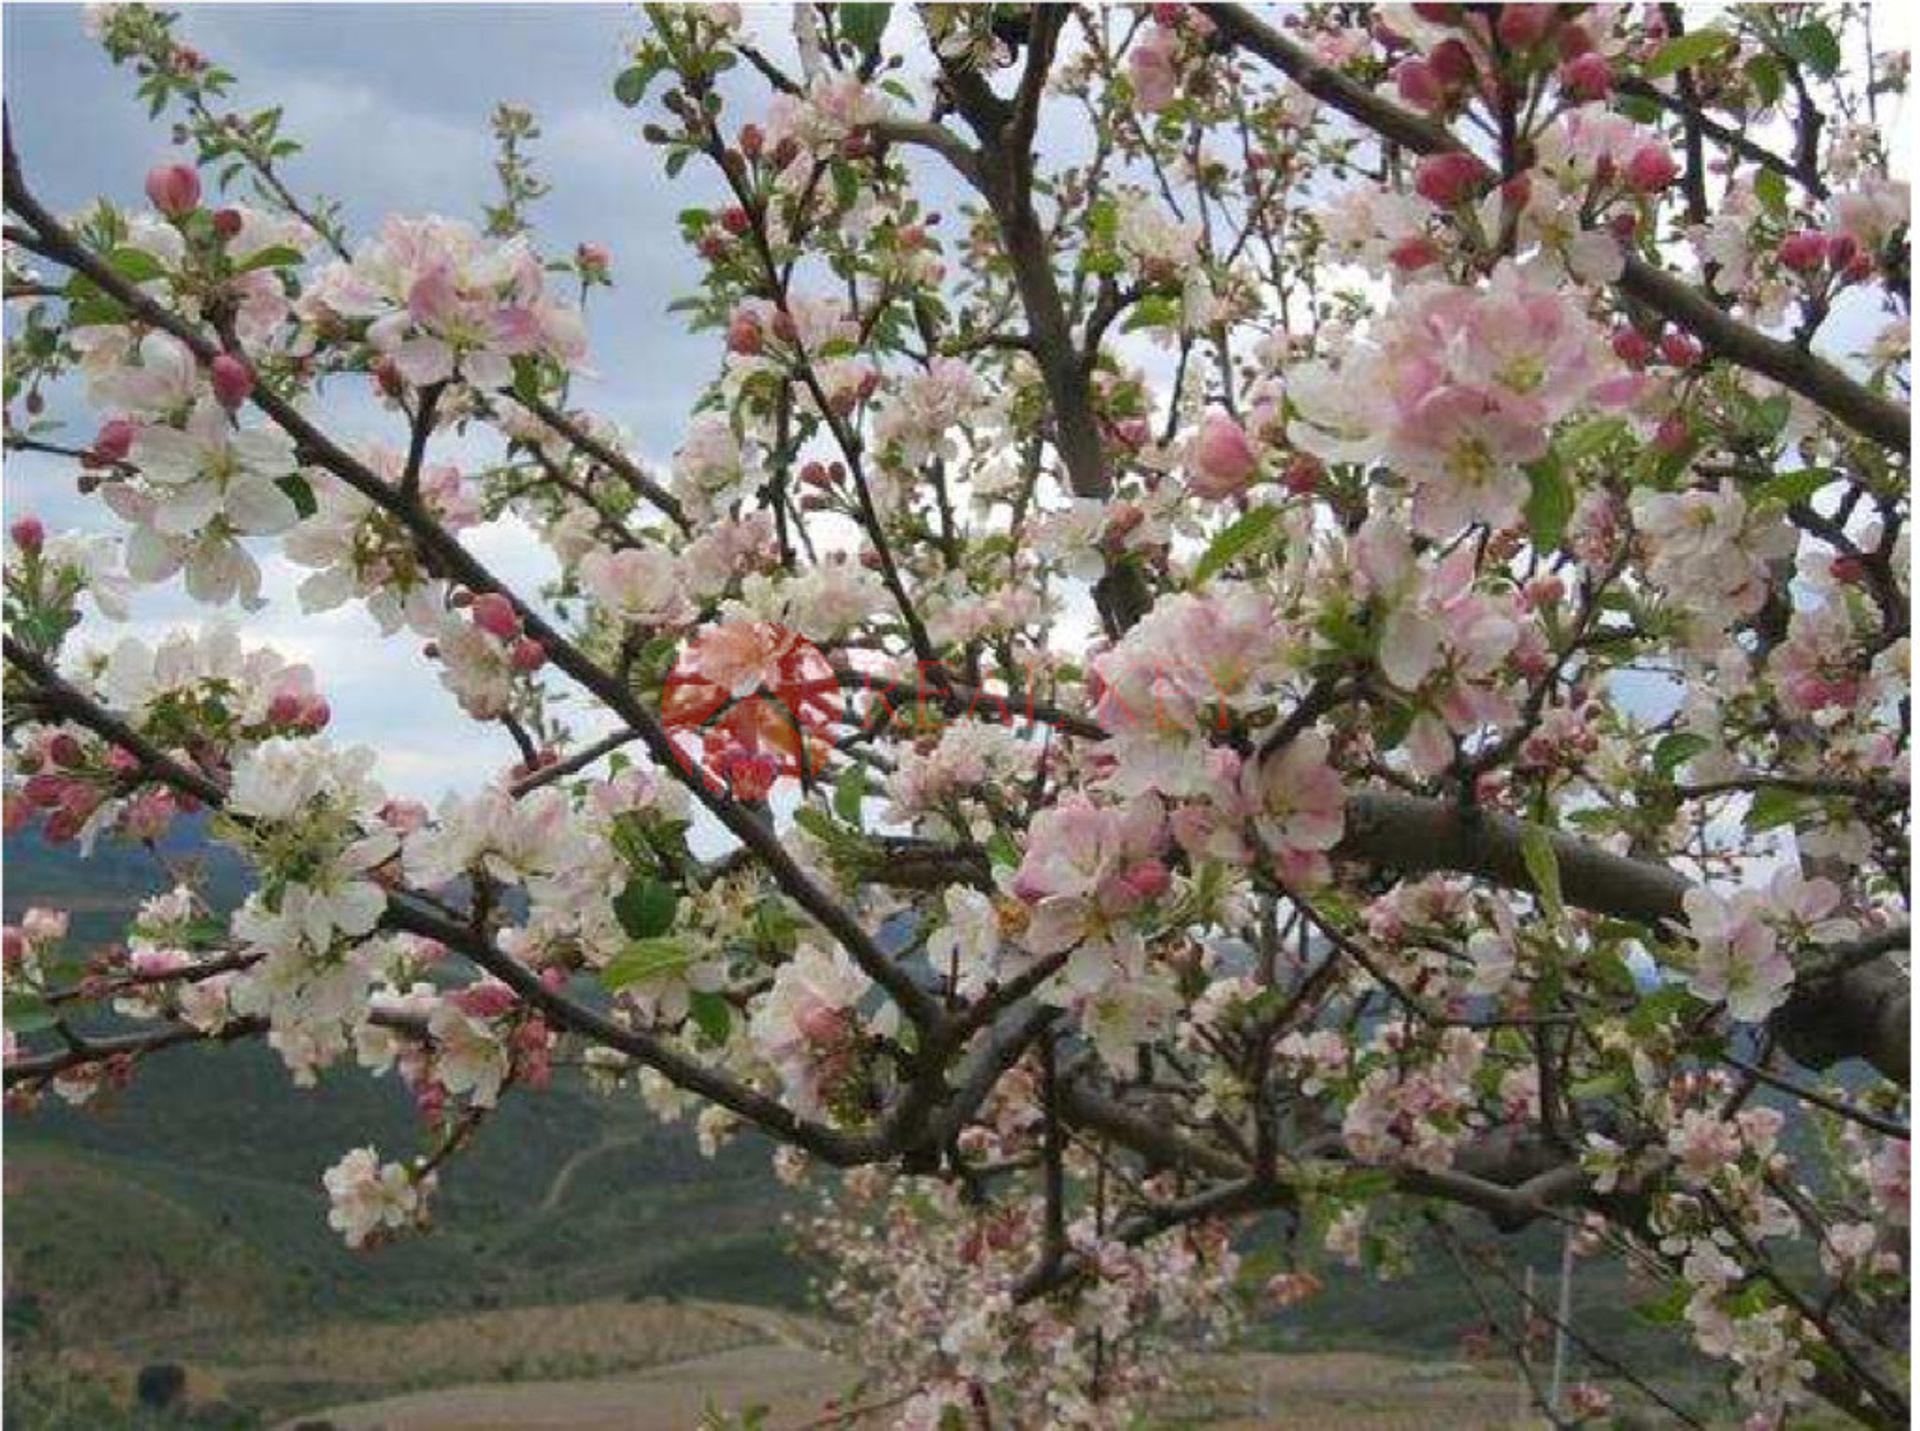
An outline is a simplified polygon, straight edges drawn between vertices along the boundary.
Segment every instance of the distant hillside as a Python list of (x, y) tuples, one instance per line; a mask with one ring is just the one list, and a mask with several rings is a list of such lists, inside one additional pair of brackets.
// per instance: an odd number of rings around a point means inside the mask
[[(699, 1155), (689, 1128), (657, 1123), (636, 1102), (590, 1095), (563, 1069), (550, 1090), (517, 1092), (444, 1175), (435, 1232), (356, 1254), (328, 1229), (320, 1173), (348, 1148), (370, 1142), (391, 1156), (417, 1148), (422, 1130), (400, 1083), (343, 1066), (301, 1091), (265, 1046), (176, 1049), (146, 1062), (130, 1088), (77, 1111), (49, 1098), (33, 1115), (7, 1115), (4, 1211), (8, 1341), (50, 1348), (136, 1347), (147, 1358), (185, 1357), (244, 1330), (513, 1305), (674, 1295), (793, 1306), (804, 1299), (805, 1272), (785, 1251), (780, 1223), (793, 1198), (770, 1176), (766, 1144), (748, 1137), (712, 1161)], [(39, 903), (73, 910), (76, 948), (118, 937), (135, 903), (166, 885), (164, 868), (147, 852), (103, 842), (91, 860), (27, 834), (6, 839), (6, 918)], [(216, 903), (230, 907), (245, 891), (245, 868), (185, 822), (164, 848), (169, 867), (201, 869)]]
[[(659, 1125), (636, 1102), (589, 1095), (564, 1070), (551, 1090), (515, 1093), (444, 1176), (435, 1232), (355, 1254), (327, 1228), (320, 1173), (346, 1149), (370, 1142), (392, 1156), (418, 1147), (419, 1126), (401, 1085), (343, 1066), (302, 1092), (268, 1048), (177, 1049), (147, 1062), (131, 1088), (80, 1111), (49, 1101), (36, 1114), (6, 1118), (5, 1243), (8, 1342), (32, 1358), (57, 1349), (132, 1360), (218, 1361), (235, 1338), (534, 1305), (683, 1298), (793, 1307), (804, 1303), (808, 1271), (784, 1246), (782, 1219), (795, 1200), (770, 1174), (766, 1144), (746, 1137), (713, 1161), (700, 1157), (688, 1127)], [(1364, 1277), (1333, 1272), (1323, 1294), (1285, 1312), (1259, 1311), (1246, 1339), (1255, 1348), (1384, 1350), (1396, 1355), (1451, 1355), (1481, 1314), (1452, 1271), (1424, 1255), (1417, 1274), (1384, 1289)], [(116, 937), (134, 903), (165, 884), (151, 855), (107, 844), (88, 862), (27, 836), (7, 839), (5, 905), (9, 919), (34, 902), (75, 909), (78, 941)], [(1651, 1371), (1673, 1366), (1674, 1339), (1637, 1323), (1618, 1271), (1582, 1268), (1576, 1305), (1582, 1326)], [(186, 824), (169, 840), (168, 859), (203, 867), (218, 903), (235, 903), (245, 890), (245, 871)], [(1243, 1239), (1251, 1290), (1276, 1269), (1285, 1228), (1257, 1225)], [(1551, 1288), (1558, 1234), (1543, 1227), (1516, 1243)], [(275, 1412), (321, 1404), (292, 1383), (254, 1389)], [(1504, 1315), (1512, 1315), (1512, 1296), (1495, 1292)]]

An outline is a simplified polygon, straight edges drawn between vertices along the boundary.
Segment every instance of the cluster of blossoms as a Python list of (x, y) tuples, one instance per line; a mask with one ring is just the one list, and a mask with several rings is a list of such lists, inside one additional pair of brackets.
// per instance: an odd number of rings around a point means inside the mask
[(325, 266), (300, 298), (300, 316), (309, 323), (365, 324), (363, 337), (382, 363), (405, 382), (421, 389), (458, 379), (483, 392), (510, 384), (515, 359), (539, 356), (567, 370), (582, 365), (586, 350), (585, 329), (578, 310), (549, 294), (543, 264), (525, 241), (494, 242), (462, 222), (432, 216), (420, 219), (392, 218), (352, 258)]
[(1545, 456), (1552, 427), (1575, 412), (1622, 405), (1637, 392), (1637, 378), (1620, 370), (1603, 335), (1572, 295), (1516, 264), (1504, 264), (1483, 289), (1440, 283), (1414, 285), (1402, 293), (1386, 317), (1336, 363), (1300, 363), (1287, 373), (1287, 394), (1300, 417), (1287, 428), (1296, 445), (1329, 463), (1386, 463), (1412, 486), (1412, 526), (1419, 534), (1448, 541), (1470, 522), (1502, 528), (1518, 522), (1529, 488), (1524, 465)]
[(1682, 609), (1707, 639), (1717, 639), (1732, 622), (1757, 610), (1773, 585), (1772, 566), (1793, 557), (1796, 539), (1777, 509), (1755, 511), (1737, 488), (1723, 481), (1715, 490), (1696, 489), (1678, 492), (1635, 491), (1631, 507), (1634, 527), (1648, 548), (1646, 577)]
[(383, 1233), (413, 1226), (423, 1217), (425, 1196), (431, 1191), (431, 1183), (418, 1182), (405, 1164), (381, 1162), (374, 1147), (354, 1148), (324, 1174), (323, 1184), (331, 1203), (328, 1224), (343, 1237), (348, 1247), (359, 1248)]
[(1076, 1218), (1065, 1227), (1066, 1255), (1095, 1271), (1074, 1308), (1017, 1297), (1039, 1231), (1026, 1208), (972, 1208), (951, 1184), (921, 1179), (893, 1179), (862, 1173), (845, 1178), (833, 1205), (798, 1225), (803, 1247), (830, 1260), (833, 1271), (824, 1299), (856, 1320), (862, 1364), (880, 1369), (886, 1384), (915, 1389), (891, 1415), (897, 1431), (934, 1431), (960, 1417), (978, 1417), (983, 1406), (1017, 1424), (1113, 1429), (1129, 1425), (1143, 1399), (1172, 1385), (1176, 1347), (1196, 1337), (1222, 1338), (1235, 1327), (1230, 1288), (1240, 1263), (1220, 1225), (1202, 1225), (1189, 1237), (1132, 1245), (1103, 1230), (1092, 1215)]
[(225, 807), (227, 836), (252, 858), (261, 882), (232, 918), (232, 932), (241, 951), (259, 959), (227, 992), (233, 1014), (266, 1018), (270, 1041), (302, 1082), (346, 1050), (385, 951), (366, 941), (384, 914), (388, 896), (373, 876), (399, 853), (399, 836), (379, 815), (385, 797), (370, 776), (375, 754), (362, 746), (338, 751), (325, 742), (274, 738), (249, 749), (236, 764)]
[(1795, 977), (1789, 949), (1807, 952), (1856, 938), (1860, 932), (1859, 921), (1841, 915), (1842, 891), (1826, 878), (1806, 879), (1792, 869), (1781, 869), (1764, 890), (1742, 890), (1726, 896), (1704, 888), (1691, 889), (1684, 898), (1688, 933), (1696, 948), (1688, 986), (1702, 998), (1725, 1004), (1731, 1016), (1743, 1022), (1760, 1022), (1785, 1002)]
[[(401, 526), (368, 496), (327, 473), (312, 479), (316, 510), (287, 535), (283, 549), (289, 561), (312, 572), (297, 589), (304, 611), (327, 612), (357, 599), (387, 635), (404, 628), (424, 636), (435, 632), (443, 614), (444, 588), (427, 574)], [(476, 525), (479, 518), (478, 496), (456, 466), (426, 462), (418, 473), (418, 497), (428, 513), (447, 531), (456, 533)], [(397, 490), (403, 482), (406, 459), (393, 449), (376, 445), (359, 454), (369, 471)]]
[[(128, 636), (108, 651), (76, 649), (67, 662), (67, 676), (78, 686), (126, 715), (134, 727), (164, 752), (212, 765), (249, 743), (271, 738), (296, 739), (324, 728), (332, 715), (310, 669), (266, 648), (245, 649), (233, 627), (217, 624), (196, 633), (176, 632), (152, 646)], [(198, 804), (190, 793), (137, 781), (141, 759), (83, 726), (64, 723), (25, 725), (9, 751), (11, 782), (6, 797), (6, 826), (11, 832), (42, 816), (41, 833), (53, 842), (79, 839), (84, 849), (109, 829), (130, 839), (158, 840), (180, 812)]]

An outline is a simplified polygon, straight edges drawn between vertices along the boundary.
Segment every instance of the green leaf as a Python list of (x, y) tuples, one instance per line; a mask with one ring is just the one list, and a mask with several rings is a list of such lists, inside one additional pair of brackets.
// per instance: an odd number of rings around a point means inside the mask
[(996, 830), (987, 842), (985, 847), (991, 863), (997, 867), (1008, 867), (1017, 866), (1021, 861), (1020, 851), (1011, 837), (1004, 830)]
[(1791, 416), (1791, 401), (1786, 393), (1777, 393), (1752, 405), (1751, 415), (1754, 434), (1763, 440), (1769, 441), (1779, 436), (1784, 429)]
[(300, 264), (304, 258), (299, 249), (286, 245), (274, 245), (256, 252), (237, 267), (236, 272), (245, 273), (267, 268), (274, 268)]
[(833, 842), (839, 833), (830, 818), (822, 811), (812, 805), (802, 805), (795, 810), (793, 817), (796, 825), (815, 837), (829, 843)]
[(1535, 549), (1545, 553), (1558, 547), (1575, 506), (1574, 492), (1558, 457), (1550, 452), (1545, 459), (1528, 465), (1526, 469), (1531, 488), (1524, 508)]
[(1528, 825), (1522, 835), (1521, 850), (1523, 861), (1536, 891), (1548, 913), (1556, 920), (1562, 917), (1564, 909), (1558, 862), (1548, 831), (1542, 826)]
[(292, 473), (276, 479), (276, 484), (293, 502), (299, 517), (303, 519), (313, 516), (317, 510), (317, 500), (308, 479), (298, 473)]
[(642, 102), (651, 83), (665, 66), (664, 56), (654, 55), (644, 59), (620, 73), (614, 81), (614, 96), (623, 107), (634, 108)]
[(848, 3), (839, 5), (837, 11), (841, 32), (845, 38), (864, 52), (871, 52), (877, 48), (887, 26), (892, 10), (891, 5), (883, 3)]
[(1649, 80), (1673, 75), (1680, 69), (1692, 66), (1733, 45), (1733, 38), (1722, 30), (1702, 29), (1673, 39), (1664, 44), (1646, 64), (1643, 73)]
[(1832, 30), (1825, 23), (1815, 22), (1781, 34), (1777, 47), (1790, 58), (1824, 78), (1832, 77), (1839, 70), (1842, 60), (1840, 45)]
[(1635, 1305), (1634, 1310), (1641, 1319), (1650, 1324), (1663, 1326), (1677, 1324), (1683, 1321), (1685, 1309), (1690, 1299), (1690, 1291), (1685, 1281), (1675, 1281), (1660, 1297)]
[(1777, 217), (1784, 217), (1787, 211), (1788, 193), (1785, 178), (1776, 170), (1762, 167), (1754, 176), (1753, 187), (1756, 196), (1770, 213)]
[(689, 1016), (708, 1042), (715, 1047), (723, 1047), (728, 1040), (732, 1019), (731, 1004), (718, 992), (695, 990), (689, 994)]
[(678, 894), (672, 886), (643, 874), (631, 879), (614, 901), (614, 909), (622, 929), (635, 940), (649, 940), (666, 933), (672, 928), (678, 904)]
[(1656, 125), (1663, 116), (1663, 112), (1657, 101), (1640, 95), (1626, 94), (1618, 97), (1615, 106), (1623, 115), (1641, 124)]
[(636, 940), (608, 963), (600, 972), (600, 981), (607, 990), (614, 991), (681, 971), (694, 962), (696, 957), (683, 941), (673, 936)]
[(109, 266), (121, 277), (137, 284), (164, 276), (166, 270), (157, 258), (144, 250), (128, 246), (114, 248), (108, 257)]
[(1769, 479), (1753, 492), (1754, 503), (1777, 502), (1785, 507), (1808, 501), (1837, 477), (1833, 469), (1815, 467), (1783, 472)]
[(1711, 747), (1712, 743), (1708, 738), (1692, 732), (1675, 732), (1662, 737), (1654, 747), (1653, 764), (1656, 772), (1664, 778), (1670, 778), (1680, 765)]
[(1705, 1004), (1680, 984), (1671, 983), (1652, 990), (1640, 997), (1627, 1017), (1627, 1030), (1637, 1038), (1646, 1038), (1661, 1031), (1671, 1023), (1682, 1022), (1696, 1014)]
[(1618, 440), (1627, 435), (1629, 430), (1624, 420), (1617, 417), (1596, 417), (1576, 424), (1566, 430), (1554, 445), (1564, 461), (1576, 464), (1604, 452)]
[(837, 203), (843, 209), (850, 209), (858, 203), (863, 188), (860, 173), (850, 164), (835, 159), (830, 166), (830, 175), (834, 186)]
[(1772, 57), (1766, 54), (1755, 54), (1746, 61), (1743, 68), (1763, 103), (1769, 105), (1777, 103), (1784, 93), (1784, 81), (1779, 67)]
[(1753, 792), (1744, 823), (1749, 832), (1760, 832), (1792, 823), (1804, 811), (1805, 803), (1801, 796), (1790, 791), (1774, 787), (1766, 787)]
[(1280, 508), (1273, 506), (1261, 506), (1250, 509), (1220, 532), (1212, 541), (1195, 568), (1191, 584), (1197, 587), (1228, 565), (1253, 549), (1266, 537), (1280, 516)]
[(11, 1032), (20, 1033), (34, 1032), (53, 1026), (57, 1018), (51, 1007), (39, 996), (31, 993), (7, 991), (4, 995), (4, 1027)]
[(833, 795), (833, 808), (842, 821), (857, 828), (862, 826), (862, 808), (866, 790), (865, 772), (858, 765), (850, 767), (839, 776), (835, 783)]

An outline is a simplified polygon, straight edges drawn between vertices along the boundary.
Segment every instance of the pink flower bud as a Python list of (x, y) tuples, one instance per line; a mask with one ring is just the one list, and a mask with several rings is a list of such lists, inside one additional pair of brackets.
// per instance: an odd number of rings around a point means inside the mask
[(530, 673), (538, 670), (545, 664), (547, 656), (543, 647), (537, 640), (523, 636), (513, 643), (510, 652), (510, 663), (517, 672)]
[(267, 711), (267, 719), (269, 723), (277, 725), (292, 725), (300, 719), (304, 706), (304, 701), (298, 694), (291, 692), (283, 692), (273, 697)]
[(846, 1022), (844, 1011), (822, 1003), (809, 1003), (797, 1016), (796, 1023), (803, 1036), (813, 1043), (826, 1044), (837, 1041), (844, 1031)]
[(1666, 363), (1679, 368), (1691, 367), (1700, 359), (1702, 352), (1701, 344), (1689, 334), (1674, 331), (1666, 334), (1661, 338), (1659, 345), (1660, 356)]
[(1437, 261), (1439, 254), (1437, 246), (1428, 238), (1416, 235), (1400, 240), (1388, 250), (1389, 261), (1402, 273), (1413, 273), (1430, 266)]
[(1282, 480), (1287, 491), (1295, 495), (1309, 495), (1317, 489), (1325, 477), (1325, 468), (1319, 459), (1308, 453), (1297, 453), (1288, 461)]
[(1656, 193), (1668, 187), (1678, 175), (1678, 164), (1665, 144), (1649, 142), (1638, 147), (1628, 160), (1625, 170), (1625, 177), (1629, 187), (1638, 192), (1648, 194)]
[(221, 352), (210, 363), (211, 386), (218, 402), (230, 411), (237, 409), (248, 397), (254, 387), (254, 374), (246, 363), (230, 354)]
[(383, 395), (389, 398), (398, 398), (405, 392), (405, 381), (397, 365), (391, 358), (382, 357), (374, 364), (372, 372), (377, 385)]
[(302, 727), (310, 731), (322, 730), (330, 722), (331, 714), (330, 704), (323, 698), (315, 696), (306, 702), (300, 714), (299, 721)]
[(201, 195), (201, 186), (196, 170), (183, 162), (156, 166), (148, 172), (145, 182), (146, 195), (154, 207), (170, 217), (178, 217), (192, 212), (198, 207)]
[(1477, 72), (1478, 64), (1472, 50), (1458, 39), (1449, 38), (1436, 45), (1426, 58), (1442, 84), (1450, 88), (1464, 88), (1472, 83)]
[(738, 205), (732, 205), (723, 210), (720, 217), (721, 225), (726, 232), (736, 237), (745, 235), (751, 227), (751, 219), (747, 209)]
[(134, 424), (125, 418), (113, 418), (102, 424), (96, 435), (92, 451), (93, 458), (102, 463), (118, 463), (127, 459), (135, 434)]
[(1825, 234), (1814, 230), (1802, 230), (1785, 236), (1777, 250), (1778, 261), (1785, 267), (1798, 272), (1811, 272), (1819, 268), (1827, 260), (1828, 242)]
[(1690, 432), (1685, 419), (1677, 414), (1671, 414), (1662, 420), (1656, 430), (1654, 441), (1656, 447), (1665, 452), (1675, 452), (1684, 447), (1689, 440)]
[(70, 769), (78, 768), (85, 763), (85, 752), (79, 741), (70, 733), (63, 731), (54, 735), (49, 741), (46, 748), (47, 757), (55, 764)]
[(38, 518), (29, 516), (18, 519), (10, 525), (9, 534), (15, 546), (23, 552), (30, 554), (38, 553), (44, 545), (45, 531), (43, 524)]
[(1171, 876), (1164, 863), (1155, 858), (1149, 858), (1133, 866), (1123, 877), (1123, 881), (1139, 898), (1148, 900), (1155, 899), (1164, 894), (1171, 885)]
[(1535, 609), (1551, 607), (1560, 603), (1565, 595), (1565, 584), (1559, 576), (1549, 573), (1532, 578), (1526, 585), (1523, 592), (1527, 605)]
[(758, 320), (750, 313), (740, 312), (732, 315), (727, 332), (727, 348), (732, 353), (745, 356), (758, 355), (764, 347), (762, 331)]
[(1613, 80), (1612, 69), (1604, 56), (1590, 50), (1564, 63), (1558, 73), (1562, 87), (1572, 98), (1583, 102), (1603, 100), (1611, 91)]
[(1558, 4), (1517, 3), (1500, 6), (1495, 30), (1503, 44), (1513, 50), (1526, 50), (1537, 46), (1553, 32), (1558, 19)]
[(1827, 261), (1830, 267), (1836, 270), (1847, 270), (1861, 254), (1860, 242), (1852, 235), (1844, 232), (1832, 234), (1827, 237)]
[(245, 223), (239, 211), (228, 206), (215, 211), (212, 216), (212, 226), (216, 235), (223, 240), (229, 240), (238, 235)]
[(1424, 58), (1412, 57), (1401, 62), (1394, 72), (1395, 82), (1401, 97), (1414, 107), (1424, 110), (1433, 110), (1441, 107), (1446, 98), (1446, 88), (1431, 63)]
[(1651, 341), (1637, 329), (1630, 327), (1623, 327), (1612, 336), (1612, 350), (1621, 360), (1635, 367), (1645, 366), (1654, 357), (1654, 347)]
[(595, 242), (587, 241), (579, 244), (576, 253), (577, 262), (583, 268), (604, 271), (610, 267), (610, 253), (604, 246)]
[(470, 614), (475, 625), (480, 629), (504, 641), (511, 641), (520, 634), (521, 624), (510, 600), (499, 593), (487, 593), (474, 597)]
[(1454, 208), (1470, 200), (1484, 188), (1491, 175), (1483, 161), (1470, 153), (1456, 151), (1426, 156), (1420, 161), (1415, 172), (1415, 191), (1439, 208)]
[(1555, 46), (1562, 59), (1571, 60), (1594, 49), (1594, 41), (1589, 31), (1582, 24), (1568, 23), (1560, 26), (1555, 35)]
[(1211, 408), (1202, 420), (1189, 464), (1190, 484), (1197, 495), (1217, 499), (1234, 495), (1242, 491), (1258, 466), (1258, 459), (1240, 424), (1223, 410)]
[(764, 148), (765, 134), (761, 127), (756, 124), (749, 123), (742, 128), (739, 135), (738, 146), (743, 154), (750, 159), (757, 159)]

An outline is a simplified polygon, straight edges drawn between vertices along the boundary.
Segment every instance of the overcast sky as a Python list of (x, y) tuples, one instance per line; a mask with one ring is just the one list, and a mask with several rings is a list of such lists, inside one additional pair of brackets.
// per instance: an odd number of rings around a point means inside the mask
[[(698, 282), (698, 267), (681, 243), (671, 215), (711, 196), (696, 165), (668, 186), (657, 153), (638, 138), (639, 118), (613, 101), (610, 84), (638, 22), (633, 8), (608, 5), (389, 6), (328, 4), (188, 6), (179, 33), (241, 78), (233, 100), (242, 110), (284, 103), (283, 130), (308, 146), (285, 167), (293, 187), (343, 199), (350, 233), (357, 240), (388, 214), (437, 212), (475, 220), (496, 191), (486, 116), (500, 99), (534, 108), (545, 132), (534, 151), (553, 193), (534, 208), (542, 248), (561, 254), (588, 238), (610, 249), (618, 287), (595, 293), (590, 377), (576, 385), (577, 401), (626, 425), (643, 452), (662, 460), (678, 445), (689, 410), (719, 361), (714, 337), (686, 335), (664, 309)], [(335, 735), (379, 748), (388, 788), (431, 799), (447, 788), (469, 788), (513, 757), (504, 733), (465, 721), (407, 637), (384, 642), (357, 608), (305, 616), (290, 595), (301, 573), (275, 561), (268, 566), (269, 610), (243, 619), (244, 637), (313, 663), (336, 712)], [(73, 210), (99, 194), (136, 206), (147, 167), (173, 155), (168, 126), (148, 120), (128, 71), (116, 70), (83, 31), (79, 6), (6, 6), (4, 86), (28, 180), (55, 210)], [(74, 493), (72, 464), (23, 454), (6, 462), (8, 512), (42, 514), (51, 526), (119, 527), (95, 502)], [(529, 578), (545, 567), (521, 530), (473, 533), (470, 544), (504, 576)], [(173, 585), (141, 593), (131, 628), (144, 637), (207, 616)], [(329, 416), (352, 437), (403, 441), (397, 420), (368, 402), (334, 403)], [(65, 410), (78, 440), (91, 434), (94, 419), (76, 406)], [(110, 641), (121, 633), (91, 619), (82, 634)]]
[[(533, 209), (542, 247), (558, 254), (589, 238), (610, 249), (618, 287), (597, 293), (590, 323), (594, 374), (575, 385), (578, 403), (624, 424), (641, 452), (662, 462), (679, 443), (691, 407), (719, 361), (714, 335), (688, 336), (664, 310), (698, 283), (698, 265), (680, 242), (673, 214), (716, 197), (701, 165), (668, 183), (656, 152), (639, 139), (640, 116), (613, 101), (610, 84), (640, 21), (633, 7), (594, 4), (418, 5), (326, 3), (188, 5), (181, 35), (241, 78), (233, 101), (242, 110), (283, 103), (283, 129), (308, 147), (284, 167), (293, 188), (342, 199), (350, 234), (358, 240), (385, 215), (437, 212), (475, 220), (495, 192), (487, 114), (502, 99), (533, 108), (545, 132), (533, 152), (553, 191)], [(514, 758), (503, 732), (464, 720), (408, 637), (385, 642), (357, 608), (305, 616), (290, 594), (301, 573), (275, 560), (267, 563), (269, 610), (244, 618), (245, 636), (313, 664), (336, 711), (335, 736), (375, 746), (388, 788), (432, 800), (449, 788), (468, 789)], [(10, 111), (29, 180), (55, 209), (71, 210), (100, 194), (136, 206), (147, 167), (173, 155), (167, 126), (149, 120), (126, 71), (116, 71), (84, 32), (78, 5), (13, 3), (4, 8), (5, 81)], [(76, 495), (71, 464), (23, 454), (6, 462), (7, 509), (41, 514), (51, 525), (118, 529), (97, 502)], [(525, 589), (546, 567), (525, 530), (505, 525), (467, 535), (468, 543), (501, 575)], [(329, 423), (352, 438), (404, 442), (397, 419), (361, 396), (329, 400)], [(144, 637), (206, 618), (174, 585), (142, 592), (131, 628)], [(1912, 25), (1904, 6), (1879, 4), (1874, 17), (1881, 46), (1908, 44)], [(761, 6), (749, 19), (775, 53), (785, 53), (786, 6)], [(952, 203), (953, 185), (935, 164), (923, 171), (935, 206)], [(76, 406), (57, 405), (83, 441), (95, 420)], [(481, 454), (441, 437), (434, 454), (449, 461)], [(119, 634), (95, 621), (82, 632), (109, 642)], [(1908, 151), (1902, 122), (1893, 144), (1903, 161)]]

